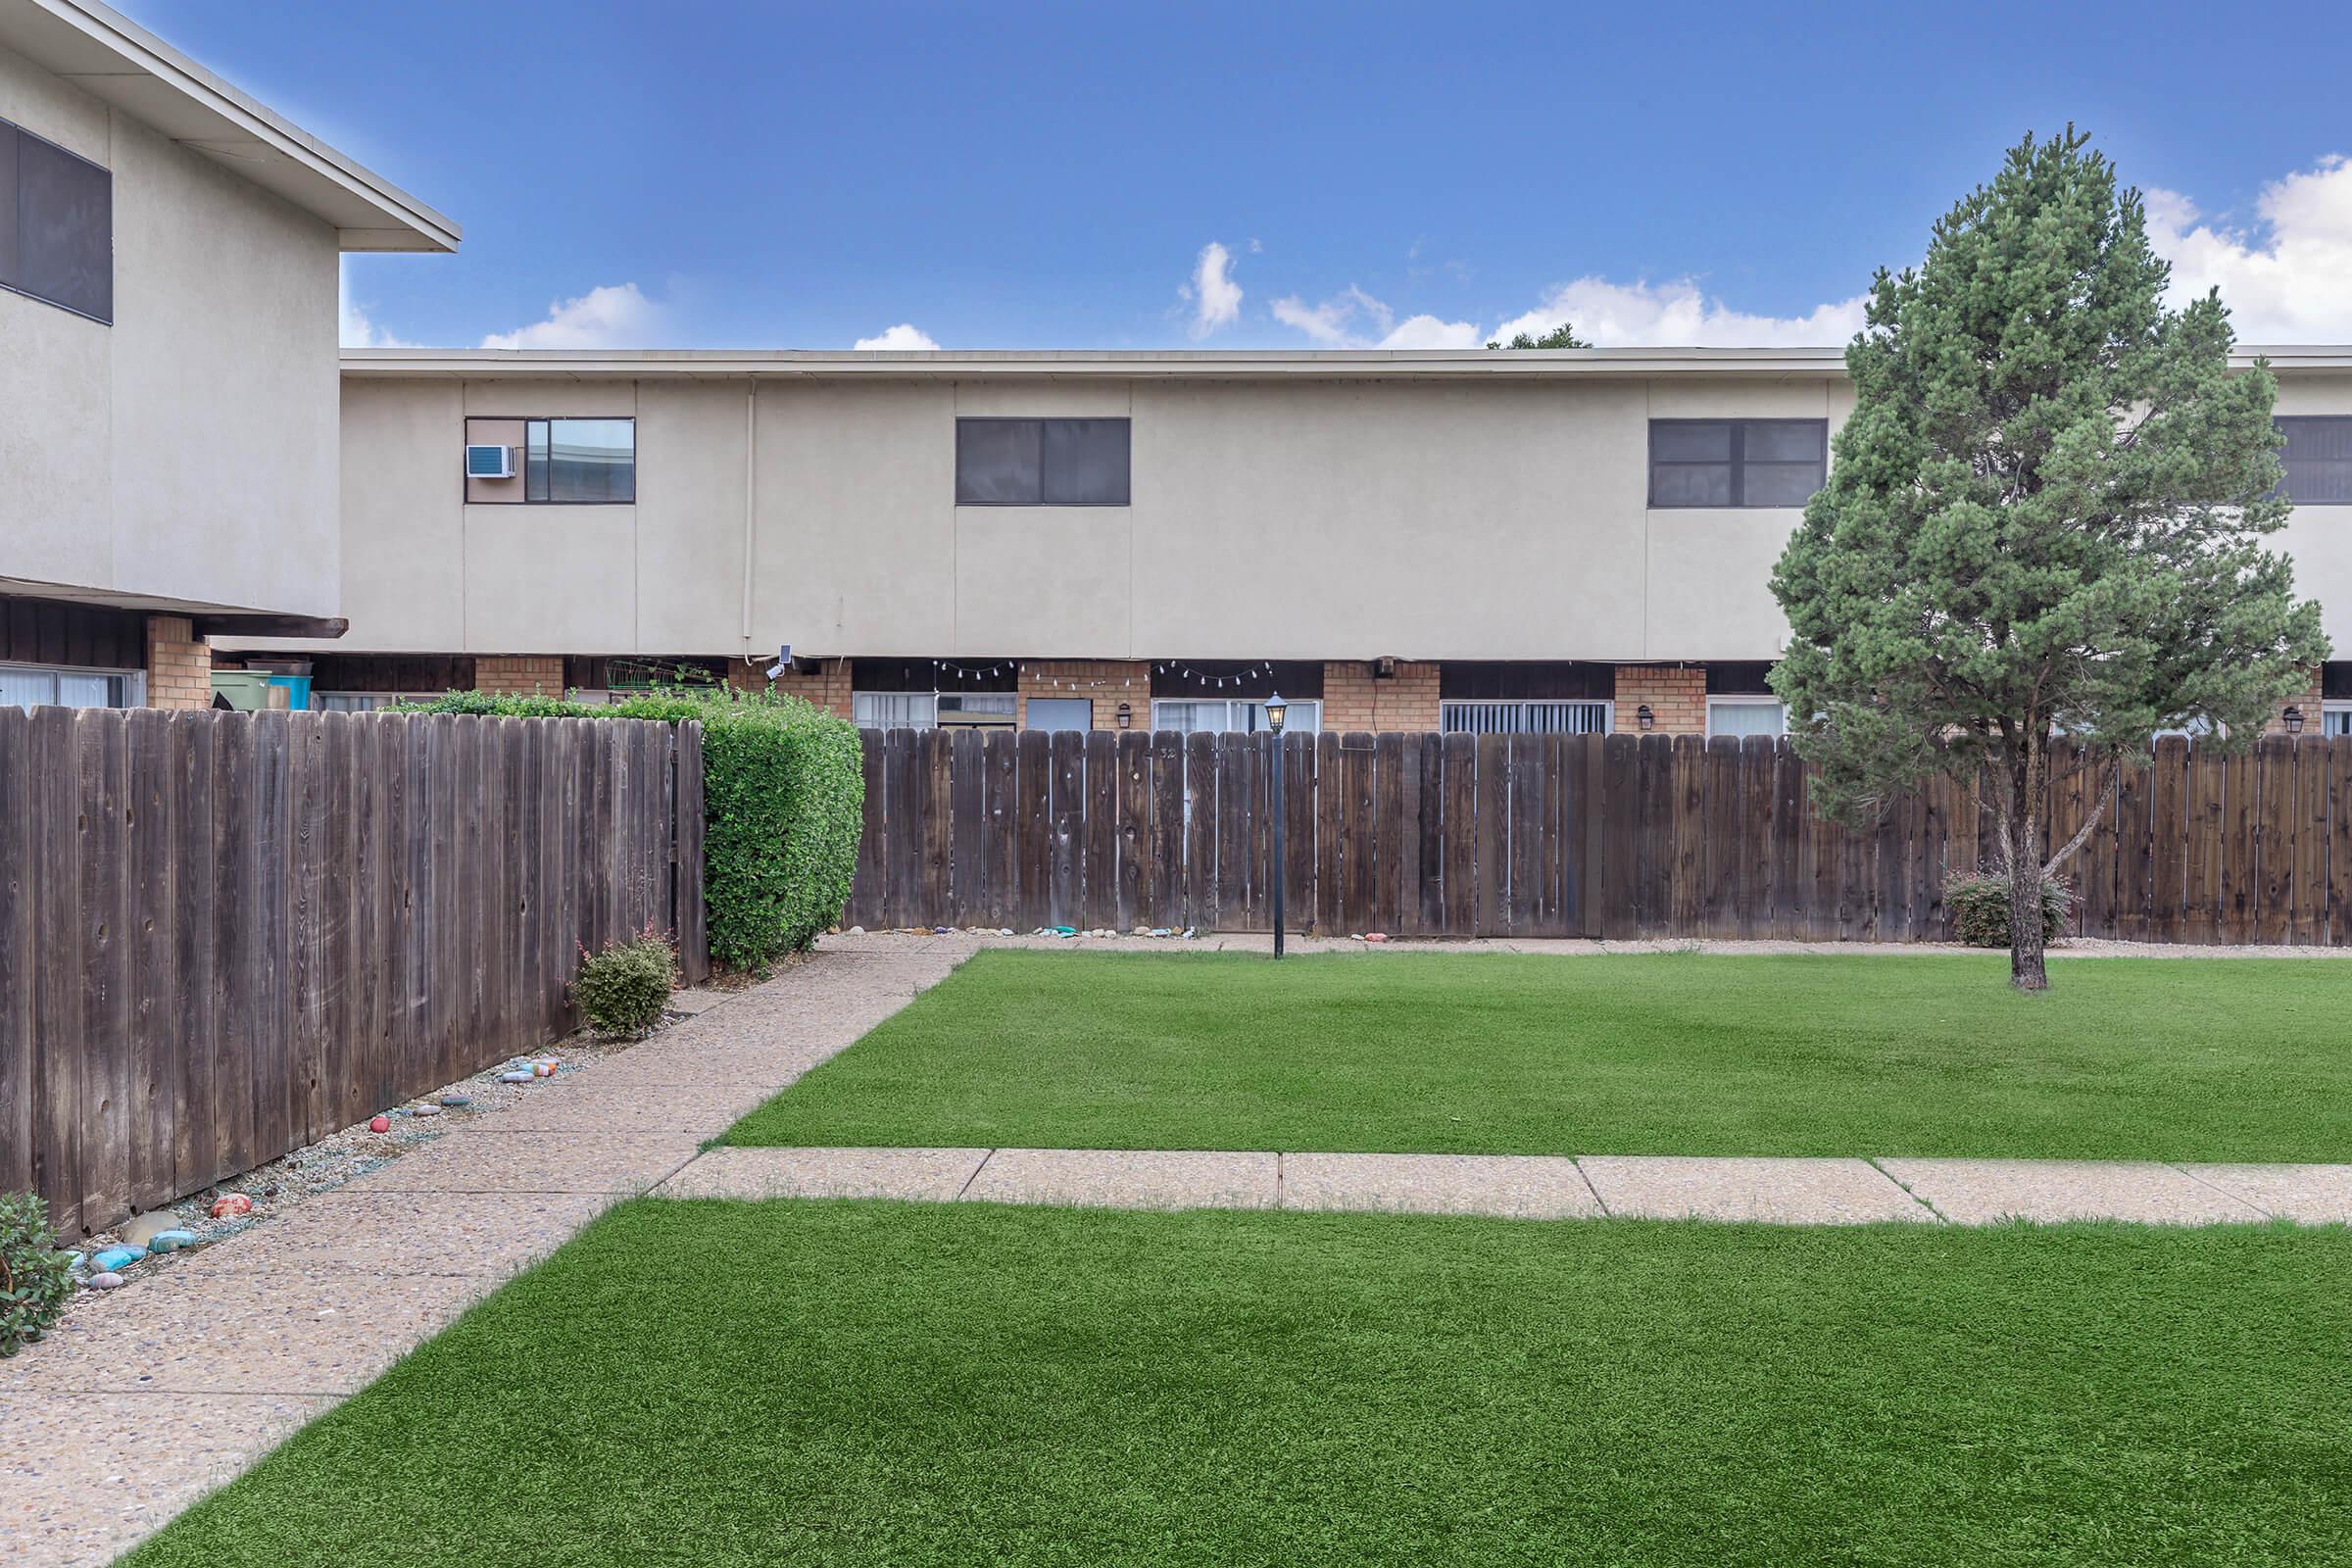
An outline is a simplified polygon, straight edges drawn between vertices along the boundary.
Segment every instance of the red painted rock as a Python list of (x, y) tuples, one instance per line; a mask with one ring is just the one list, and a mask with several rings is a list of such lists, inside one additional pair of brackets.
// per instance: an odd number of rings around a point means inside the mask
[(1365, 935), (1364, 940), (1368, 943), (1387, 943), (1390, 939), (1387, 933), (1380, 932), (1372, 932)]
[(555, 1069), (552, 1064), (545, 1062), (540, 1062), (535, 1064), (532, 1070), (534, 1077), (542, 1078), (551, 1077)]
[(390, 1126), (389, 1117), (382, 1115), (377, 1115), (370, 1120), (368, 1124), (369, 1131), (377, 1134), (388, 1132)]
[(232, 1193), (223, 1196), (211, 1205), (210, 1214), (217, 1219), (250, 1214), (254, 1205), (251, 1198), (243, 1194)]

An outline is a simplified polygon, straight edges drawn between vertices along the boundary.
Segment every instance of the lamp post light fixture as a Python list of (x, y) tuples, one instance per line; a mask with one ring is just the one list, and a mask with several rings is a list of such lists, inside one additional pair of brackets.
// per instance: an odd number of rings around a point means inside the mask
[(1131, 728), (1133, 721), (1133, 709), (1129, 702), (1122, 701), (1116, 706), (1115, 716), (1116, 727), (1122, 731)]
[(1650, 705), (1644, 703), (1638, 706), (1636, 716), (1639, 729), (1644, 733), (1652, 730), (1654, 723), (1654, 713)]
[(2305, 714), (2299, 705), (2290, 705), (2283, 710), (2280, 715), (2286, 732), (2291, 736), (2298, 735), (2302, 732), (2305, 722)]
[(1269, 730), (1273, 736), (1271, 785), (1271, 825), (1273, 954), (1277, 960), (1284, 956), (1286, 858), (1285, 837), (1285, 785), (1283, 732), (1288, 705), (1278, 693), (1270, 696), (1263, 704)]

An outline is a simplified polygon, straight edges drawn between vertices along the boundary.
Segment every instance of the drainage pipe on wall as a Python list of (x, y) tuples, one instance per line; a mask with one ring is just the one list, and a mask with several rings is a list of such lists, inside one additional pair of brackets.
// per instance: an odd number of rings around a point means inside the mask
[(756, 404), (758, 383), (756, 377), (747, 382), (745, 490), (743, 529), (740, 631), (743, 657), (750, 662), (760, 657), (752, 647), (753, 623), (753, 572), (755, 561), (756, 514)]

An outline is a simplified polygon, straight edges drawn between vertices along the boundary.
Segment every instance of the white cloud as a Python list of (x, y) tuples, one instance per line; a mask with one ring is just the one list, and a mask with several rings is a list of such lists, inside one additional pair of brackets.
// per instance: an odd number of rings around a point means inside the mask
[(1305, 334), (1320, 348), (1455, 348), (1477, 346), (1484, 341), (1475, 322), (1448, 321), (1422, 313), (1397, 321), (1393, 308), (1352, 283), (1338, 295), (1311, 307), (1295, 295), (1274, 301), (1270, 310), (1277, 320)]
[(347, 271), (339, 276), (338, 294), (339, 344), (344, 347), (411, 347), (415, 346), (377, 326), (365, 308), (352, 300)]
[(928, 335), (908, 322), (901, 322), (887, 328), (876, 336), (857, 339), (852, 346), (855, 351), (936, 351), (941, 346)]
[(1842, 344), (1862, 327), (1866, 296), (1819, 306), (1802, 317), (1784, 318), (1755, 315), (1731, 309), (1689, 277), (1655, 285), (1646, 280), (1621, 284), (1594, 275), (1554, 286), (1537, 308), (1499, 323), (1487, 337), (1503, 342), (1523, 331), (1540, 336), (1564, 322), (1572, 324), (1580, 340), (1608, 347), (1639, 346), (1775, 347)]
[(547, 349), (634, 348), (653, 346), (663, 330), (665, 308), (645, 296), (634, 282), (595, 287), (583, 296), (552, 303), (546, 319), (507, 332), (487, 335), (479, 346), (490, 349)]
[(2184, 194), (2153, 187), (2146, 192), (2150, 245), (2174, 265), (2168, 303), (2180, 306), (2218, 286), (2239, 341), (2255, 344), (2315, 343), (2352, 339), (2352, 160), (2330, 154), (2308, 169), (2266, 186), (2256, 204), (2260, 221), (2252, 232), (2197, 222), (2201, 213)]
[(1244, 291), (1231, 276), (1232, 255), (1222, 243), (1211, 241), (1200, 250), (1191, 281), (1179, 289), (1180, 296), (1194, 304), (1194, 317), (1190, 331), (1193, 338), (1202, 338), (1239, 320)]

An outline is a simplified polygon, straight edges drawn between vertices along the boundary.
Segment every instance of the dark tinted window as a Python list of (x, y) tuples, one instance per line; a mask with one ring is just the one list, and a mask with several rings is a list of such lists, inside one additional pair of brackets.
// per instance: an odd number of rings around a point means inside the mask
[(2282, 416), (2274, 421), (2287, 442), (2279, 455), (2285, 474), (2280, 493), (2298, 505), (2352, 505), (2352, 416)]
[(631, 502), (634, 498), (634, 423), (628, 419), (552, 419), (548, 423), (547, 500), (556, 503), (587, 504)]
[(956, 426), (956, 502), (961, 505), (1039, 506), (1126, 506), (1130, 500), (1130, 420), (1123, 418), (962, 418)]
[(1826, 477), (1826, 420), (1703, 420), (1662, 419), (1650, 421), (1650, 505), (1659, 508), (1802, 507)]
[(106, 170), (4, 122), (0, 122), (0, 285), (104, 321), (112, 321), (112, 238), (111, 174)]

